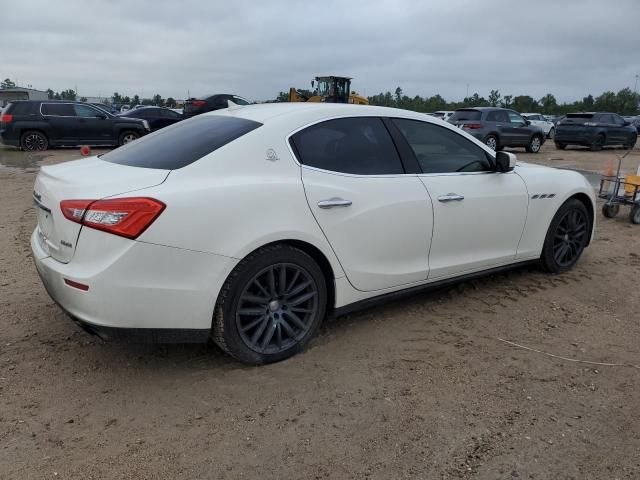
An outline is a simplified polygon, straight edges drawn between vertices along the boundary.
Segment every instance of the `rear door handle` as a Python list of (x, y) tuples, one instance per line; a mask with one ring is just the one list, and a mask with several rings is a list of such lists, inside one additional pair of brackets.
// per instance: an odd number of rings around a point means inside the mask
[(352, 205), (352, 201), (339, 198), (331, 198), (331, 199), (319, 201), (317, 204), (318, 207), (324, 209), (328, 209), (336, 207), (347, 207)]
[(439, 196), (437, 201), (444, 202), (460, 201), (464, 200), (464, 196), (454, 193), (447, 193), (449, 194)]

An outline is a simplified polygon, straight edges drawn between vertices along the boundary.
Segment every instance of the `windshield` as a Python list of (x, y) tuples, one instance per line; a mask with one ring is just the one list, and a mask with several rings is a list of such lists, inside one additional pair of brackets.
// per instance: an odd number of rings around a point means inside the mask
[(347, 80), (337, 80), (329, 78), (325, 79), (318, 79), (318, 95), (322, 97), (345, 97), (345, 98), (349, 96), (349, 86), (350, 82)]

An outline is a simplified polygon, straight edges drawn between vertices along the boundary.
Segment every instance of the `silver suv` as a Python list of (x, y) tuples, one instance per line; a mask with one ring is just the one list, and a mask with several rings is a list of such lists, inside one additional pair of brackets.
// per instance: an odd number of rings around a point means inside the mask
[(533, 125), (518, 113), (509, 109), (493, 107), (459, 108), (447, 121), (457, 126), (480, 140), (494, 150), (501, 150), (505, 147), (524, 147), (529, 153), (538, 153), (546, 137), (545, 132), (539, 127)]

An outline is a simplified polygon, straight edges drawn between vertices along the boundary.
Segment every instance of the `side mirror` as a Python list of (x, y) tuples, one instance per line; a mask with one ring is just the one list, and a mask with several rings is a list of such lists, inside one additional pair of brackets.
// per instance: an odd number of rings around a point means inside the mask
[(311, 86), (313, 90), (315, 83), (315, 81), (313, 80), (311, 80)]
[(496, 167), (496, 171), (500, 173), (506, 173), (512, 171), (516, 167), (517, 158), (515, 154), (507, 152), (497, 151), (495, 159)]
[(525, 123), (527, 126), (531, 125), (531, 121), (530, 120), (526, 120), (525, 118)]

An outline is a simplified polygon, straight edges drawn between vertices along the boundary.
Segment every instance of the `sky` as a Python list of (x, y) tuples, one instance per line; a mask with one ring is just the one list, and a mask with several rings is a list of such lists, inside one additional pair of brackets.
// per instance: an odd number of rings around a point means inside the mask
[(135, 95), (182, 98), (218, 93), (234, 93), (256, 101), (271, 99), (292, 86), (308, 89), (314, 76), (333, 74), (353, 77), (352, 88), (365, 96), (393, 90), (399, 85), (408, 96), (440, 94), (451, 102), (476, 92), (486, 97), (492, 88), (511, 95), (529, 94), (536, 98), (552, 92), (560, 101), (574, 101), (586, 95), (633, 86), (640, 71), (640, 44), (637, 32), (640, 15), (640, 0), (375, 0), (357, 1), (231, 0), (187, 0), (175, 1), (153, 0), (0, 0), (0, 76), (41, 90), (76, 88), (81, 96)]

